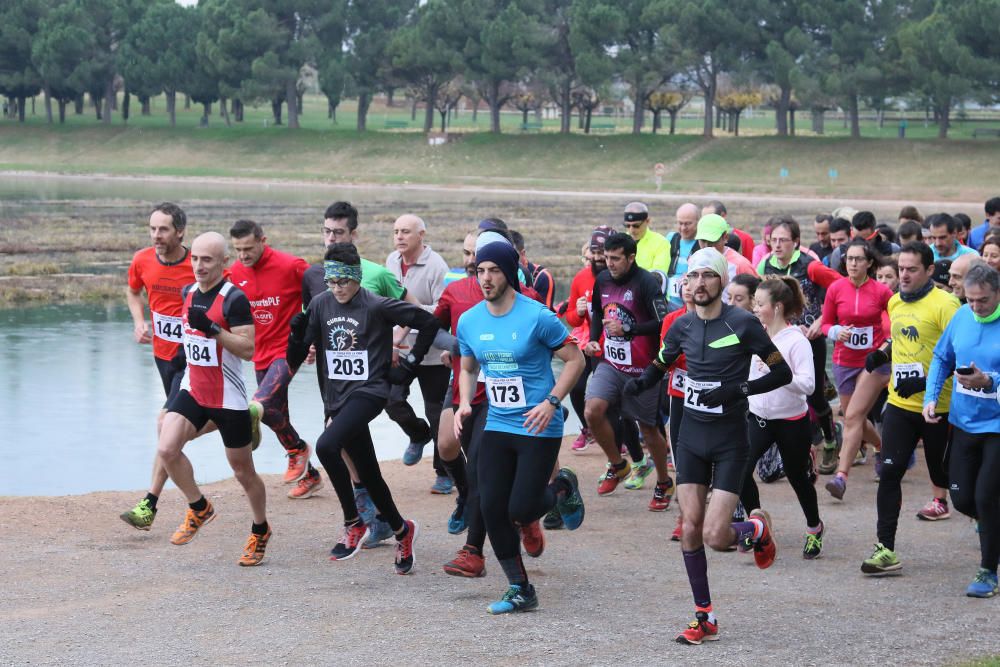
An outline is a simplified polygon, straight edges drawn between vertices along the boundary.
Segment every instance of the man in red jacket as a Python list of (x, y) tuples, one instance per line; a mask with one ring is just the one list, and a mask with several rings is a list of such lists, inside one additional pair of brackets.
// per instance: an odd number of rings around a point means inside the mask
[(255, 330), (255, 349), (253, 359), (258, 386), (249, 407), (275, 434), (287, 453), (288, 466), (283, 478), (284, 483), (296, 485), (288, 493), (289, 498), (298, 499), (309, 498), (323, 485), (319, 472), (309, 464), (311, 449), (300, 437), (290, 422), (288, 406), (288, 387), (294, 374), (285, 360), (291, 318), (301, 311), (301, 292), (303, 275), (309, 266), (305, 260), (274, 249), (267, 245), (263, 230), (259, 224), (250, 220), (239, 220), (230, 229), (231, 243), (238, 259), (231, 268), (230, 280), (246, 294), (251, 304)]

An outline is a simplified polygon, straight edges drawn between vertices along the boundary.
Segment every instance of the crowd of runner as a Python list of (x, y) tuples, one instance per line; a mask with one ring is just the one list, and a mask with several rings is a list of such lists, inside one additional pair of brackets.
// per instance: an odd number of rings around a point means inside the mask
[[(548, 531), (580, 528), (585, 518), (583, 483), (564, 460), (596, 446), (607, 460), (595, 496), (643, 489), (654, 475), (648, 511), (678, 510), (675, 529), (695, 604), (695, 618), (676, 640), (693, 645), (720, 636), (710, 593), (706, 550), (751, 552), (759, 569), (771, 567), (778, 549), (759, 483), (787, 477), (805, 517), (801, 557), (812, 561), (823, 554), (825, 526), (818, 508), (817, 479), (835, 500), (847, 502), (851, 468), (873, 462), (878, 483), (872, 554), (859, 564), (865, 575), (898, 573), (904, 565), (896, 546), (903, 481), (922, 447), (930, 499), (916, 517), (931, 522), (950, 518), (952, 507), (974, 520), (982, 558), (965, 594), (982, 598), (997, 595), (1000, 531), (1000, 197), (986, 201), (984, 223), (973, 227), (967, 215), (901, 210), (897, 224), (880, 224), (873, 213), (845, 207), (814, 217), (815, 244), (805, 246), (799, 222), (784, 214), (767, 220), (760, 241), (732, 226), (724, 203), (682, 204), (660, 234), (645, 203), (628, 203), (620, 223), (581, 230), (583, 264), (560, 304), (552, 272), (527, 256), (530, 240), (497, 217), (471, 224), (462, 242), (462, 267), (452, 270), (426, 240), (427, 224), (416, 215), (401, 215), (393, 225), (394, 250), (382, 264), (358, 255), (359, 213), (349, 202), (333, 202), (322, 215), (323, 262), (314, 265), (270, 246), (260, 223), (236, 220), (226, 237), (210, 231), (184, 245), (188, 219), (181, 207), (164, 202), (148, 218), (152, 246), (136, 253), (129, 270), (126, 297), (137, 343), (150, 344), (166, 397), (158, 422), (158, 441), (148, 493), (120, 518), (136, 529), (150, 530), (168, 477), (184, 494), (189, 508), (170, 542), (188, 544), (217, 513), (198, 488), (184, 445), (205, 433), (218, 429), (235, 476), (245, 491), (253, 519), (239, 565), (261, 564), (272, 530), (266, 516), (266, 491), (252, 459), (266, 424), (289, 458), (283, 477), (291, 501), (309, 498), (324, 486), (323, 474), (310, 462), (314, 454), (334, 489), (343, 515), (342, 535), (330, 550), (330, 560), (348, 560), (388, 539), (395, 543), (395, 573), (413, 572), (420, 526), (405, 515), (381, 473), (369, 425), (384, 411), (409, 438), (402, 462), (412, 467), (433, 446), (433, 493), (458, 496), (446, 520), (448, 533), (466, 536), (444, 572), (470, 578), (486, 575), (486, 538), (509, 586), (487, 609), (494, 614), (531, 610), (540, 604), (521, 556), (541, 557)], [(315, 365), (325, 428), (311, 446), (289, 422), (288, 386), (302, 365)], [(568, 400), (583, 427), (575, 441), (561, 452)], [(251, 392), (244, 384), (242, 361), (253, 362), (258, 388)], [(422, 418), (407, 402), (414, 380), (424, 400)]]

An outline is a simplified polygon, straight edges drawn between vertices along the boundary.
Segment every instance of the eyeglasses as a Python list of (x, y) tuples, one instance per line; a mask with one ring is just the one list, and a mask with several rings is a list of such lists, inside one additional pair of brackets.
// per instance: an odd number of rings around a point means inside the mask
[(644, 225), (648, 221), (644, 220), (638, 222), (629, 223), (627, 222), (622, 225), (627, 229), (637, 229)]
[(351, 232), (347, 229), (341, 228), (333, 228), (333, 229), (323, 226), (323, 232), (324, 236), (346, 236)]
[(345, 288), (351, 281), (349, 278), (342, 278), (340, 279), (331, 279), (327, 281), (328, 286), (333, 287)]
[(692, 284), (701, 281), (706, 281), (713, 279), (721, 279), (720, 275), (714, 272), (707, 271), (703, 273), (688, 273), (686, 276), (687, 284)]
[(773, 238), (772, 236), (771, 243), (774, 244), (779, 244), (792, 243), (794, 239), (788, 238)]

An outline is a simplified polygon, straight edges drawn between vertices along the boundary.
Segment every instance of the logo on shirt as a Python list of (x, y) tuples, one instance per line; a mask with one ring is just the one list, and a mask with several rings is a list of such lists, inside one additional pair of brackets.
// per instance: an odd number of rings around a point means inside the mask
[(516, 341), (517, 339), (517, 333), (516, 331), (511, 333), (511, 339)]
[(629, 302), (633, 301), (633, 293), (631, 289), (627, 289), (629, 290), (626, 290), (623, 296), (623, 301)]
[(253, 313), (254, 319), (257, 324), (265, 326), (271, 324), (274, 318), (273, 314), (269, 311), (265, 310), (254, 310)]
[(356, 342), (355, 332), (341, 327), (330, 329), (329, 337), (332, 350), (339, 351), (352, 350)]
[[(612, 303), (603, 308), (604, 319), (611, 319), (619, 321), (623, 325), (628, 324), (630, 329), (634, 329), (636, 325), (636, 320), (633, 314), (626, 308), (620, 304)], [(607, 338), (616, 341), (628, 341), (627, 337), (623, 335), (615, 336), (608, 334), (605, 328), (605, 334)]]
[(248, 282), (248, 280), (242, 280), (244, 281), (240, 281), (238, 284), (239, 287), (244, 287)]
[(494, 334), (490, 333), (483, 333), (485, 334), (480, 334), (479, 339), (479, 340), (484, 341), (491, 341), (495, 339), (495, 338)]
[(904, 326), (900, 331), (903, 336), (912, 342), (916, 342), (919, 337), (918, 329), (914, 326)]
[(487, 351), (483, 353), (483, 361), (485, 361), (487, 369), (491, 371), (513, 371), (518, 369), (518, 365), (512, 352), (502, 351)]

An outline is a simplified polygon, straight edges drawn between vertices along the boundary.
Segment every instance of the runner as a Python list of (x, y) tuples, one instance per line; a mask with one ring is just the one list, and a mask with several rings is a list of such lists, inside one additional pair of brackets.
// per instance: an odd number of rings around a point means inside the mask
[[(959, 305), (954, 296), (934, 287), (931, 277), (933, 270), (933, 253), (926, 244), (914, 242), (904, 246), (899, 256), (900, 292), (889, 301), (888, 310), (892, 328), (891, 343), (871, 353), (866, 361), (866, 368), (876, 368), (891, 360), (893, 380), (889, 383), (889, 397), (883, 419), (880, 477), (877, 494), (877, 542), (871, 557), (861, 564), (862, 573), (877, 575), (901, 570), (902, 565), (895, 551), (895, 540), (902, 499), (901, 482), (913, 451), (921, 438), (928, 470), (936, 494), (918, 516), (925, 519), (943, 519), (949, 516), (947, 501), (947, 451), (949, 436), (947, 423), (927, 424), (921, 416), (927, 373), (935, 346)], [(937, 406), (948, 406), (952, 388), (949, 379), (938, 394)]]
[(970, 269), (964, 281), (968, 304), (957, 311), (935, 347), (933, 360), (930, 366), (924, 400), (923, 415), (928, 423), (937, 424), (941, 419), (936, 415), (937, 399), (950, 375), (954, 372), (954, 392), (950, 401), (949, 417), (953, 430), (949, 468), (950, 489), (956, 509), (978, 521), (981, 556), (980, 568), (965, 592), (970, 597), (992, 597), (998, 593), (997, 567), (1000, 556), (1000, 406), (997, 399), (1000, 382), (1000, 276), (991, 268), (980, 265)]
[(737, 274), (728, 286), (728, 291), (730, 299), (730, 304), (743, 309), (749, 312), (753, 312), (754, 308), (754, 297), (756, 290), (760, 284), (761, 280), (756, 274)]
[(809, 247), (821, 261), (831, 254), (834, 249), (830, 239), (831, 233), (830, 225), (833, 220), (833, 216), (826, 214), (817, 214), (814, 220), (814, 231), (817, 239), (818, 240)]
[(258, 388), (249, 404), (252, 415), (272, 429), (287, 454), (288, 463), (282, 482), (295, 485), (287, 494), (290, 499), (302, 499), (310, 497), (323, 486), (322, 478), (309, 461), (311, 449), (290, 423), (288, 404), (288, 387), (294, 375), (285, 358), (290, 321), (301, 309), (302, 278), (309, 265), (304, 260), (271, 248), (260, 225), (251, 220), (238, 220), (230, 230), (231, 244), (238, 258), (231, 268), (231, 279), (249, 298), (254, 318), (255, 330), (254, 364)]
[(554, 278), (550, 270), (544, 266), (535, 264), (529, 261), (526, 253), (524, 236), (516, 230), (509, 230), (513, 244), (519, 255), (519, 264), (526, 278), (526, 284), (530, 285), (539, 295), (543, 304), (551, 310), (555, 311), (555, 299), (556, 287)]
[(977, 254), (975, 249), (961, 244), (958, 240), (958, 235), (960, 231), (960, 223), (953, 217), (946, 213), (936, 213), (927, 217), (927, 224), (929, 231), (928, 239), (932, 247), (935, 261), (944, 260), (949, 260), (953, 262), (959, 257), (966, 254)]
[[(183, 301), (181, 297), (181, 289), (195, 280), (189, 259), (189, 250), (182, 244), (187, 222), (185, 212), (173, 203), (163, 203), (155, 207), (149, 218), (149, 233), (153, 245), (136, 253), (129, 267), (126, 300), (134, 325), (133, 337), (137, 344), (152, 344), (154, 359), (167, 399), (157, 417), (157, 432), (159, 435), (167, 405), (179, 390), (186, 364), (183, 355), (176, 357), (182, 338), (181, 318)], [(156, 514), (158, 500), (168, 476), (158, 455), (154, 459), (151, 484), (147, 493), (132, 509), (119, 515), (122, 520), (140, 530), (150, 530)], [(146, 321), (142, 290), (146, 292), (151, 321)]]
[[(388, 523), (396, 539), (395, 572), (402, 575), (409, 574), (415, 563), (413, 545), (420, 532), (415, 521), (403, 519), (383, 478), (376, 458), (369, 425), (385, 407), (391, 384), (402, 384), (412, 380), (421, 361), (434, 340), (437, 324), (432, 315), (418, 306), (376, 295), (362, 288), (362, 263), (354, 244), (338, 243), (330, 247), (323, 259), (329, 290), (314, 297), (306, 313), (295, 317), (288, 343), (289, 365), (297, 368), (313, 344), (326, 360), (327, 378), (323, 397), (327, 426), (316, 442), (316, 452), (335, 488), (344, 517), (344, 531), (340, 540), (331, 550), (331, 560), (345, 560), (354, 557), (369, 538), (370, 530), (359, 515), (350, 474), (341, 455), (342, 450), (348, 453), (361, 483), (365, 486), (379, 515)], [(414, 328), (419, 331), (414, 346), (396, 367), (392, 366), (393, 325)]]
[(971, 267), (977, 264), (987, 264), (978, 254), (972, 253), (962, 255), (952, 262), (949, 272), (949, 285), (951, 293), (957, 297), (961, 304), (965, 304), (966, 300), (964, 292), (964, 281), (968, 271)]
[[(684, 415), (674, 453), (680, 503), (685, 517), (681, 545), (696, 608), (696, 619), (676, 640), (689, 645), (718, 639), (718, 627), (709, 590), (704, 543), (717, 550), (725, 550), (748, 537), (753, 541), (756, 565), (763, 570), (773, 564), (777, 547), (772, 537), (767, 512), (757, 509), (746, 522), (731, 523), (731, 516), (738, 502), (749, 451), (746, 416), (747, 396), (767, 392), (791, 382), (791, 370), (754, 316), (722, 302), (721, 297), (729, 276), (726, 259), (714, 248), (703, 248), (689, 258), (688, 271), (696, 311), (680, 317), (669, 330), (660, 352), (639, 378), (630, 380), (624, 390), (635, 395), (659, 384), (667, 368), (684, 353), (689, 371), (685, 383)], [(755, 354), (766, 362), (771, 372), (755, 380), (747, 381), (751, 358)], [(713, 486), (712, 503), (705, 510), (709, 485)]]
[[(584, 519), (584, 507), (574, 472), (564, 467), (550, 483), (551, 474), (558, 456), (563, 426), (561, 403), (583, 370), (583, 357), (553, 312), (519, 293), (517, 250), (507, 243), (490, 243), (477, 250), (477, 274), (485, 300), (464, 313), (459, 320), (458, 333), (461, 351), (460, 403), (455, 412), (456, 437), (461, 437), (463, 425), (472, 413), (472, 401), (481, 367), (484, 374), (489, 404), (487, 421), (480, 448), (477, 474), (485, 523), (495, 554), (510, 584), (502, 599), (487, 607), (492, 614), (526, 611), (538, 606), (538, 598), (522, 563), (517, 529), (537, 521), (554, 506), (558, 508), (567, 529), (576, 530)], [(565, 364), (557, 383), (551, 369), (552, 355), (558, 356)]]
[(985, 239), (992, 234), (1000, 230), (1000, 197), (993, 197), (986, 201), (984, 207), (986, 217), (982, 224), (978, 225), (970, 231), (968, 238), (968, 245), (974, 249), (981, 250)]
[[(793, 379), (790, 383), (770, 392), (749, 397), (749, 457), (740, 498), (745, 508), (751, 511), (761, 508), (759, 492), (753, 477), (753, 471), (762, 455), (776, 442), (786, 477), (794, 490), (806, 520), (807, 528), (802, 556), (809, 560), (819, 557), (822, 551), (824, 526), (820, 518), (815, 487), (816, 475), (811, 454), (811, 431), (808, 415), (807, 396), (814, 391), (815, 373), (810, 344), (799, 328), (790, 323), (804, 310), (804, 298), (796, 280), (789, 276), (771, 276), (762, 281), (755, 293), (755, 312), (776, 347), (792, 370)], [(768, 367), (759, 357), (751, 365), (749, 377), (751, 381), (768, 373)]]
[(189, 254), (196, 281), (182, 290), (182, 343), (188, 363), (179, 391), (169, 404), (160, 433), (158, 453), (170, 478), (186, 497), (189, 505), (185, 518), (171, 538), (172, 544), (183, 545), (193, 540), (202, 526), (215, 518), (214, 506), (203, 496), (195, 481), (191, 464), (182, 449), (210, 420), (218, 427), (230, 466), (247, 496), (253, 516), (250, 536), (238, 562), (241, 566), (256, 566), (264, 559), (266, 546), (272, 534), (266, 516), (266, 490), (255, 470), (251, 450), (251, 419), (245, 386), (242, 379), (242, 361), (253, 359), (255, 334), (250, 304), (244, 293), (222, 276), (228, 260), (225, 239), (217, 232), (208, 232), (195, 239)]
[[(731, 282), (737, 274), (755, 275), (754, 268), (746, 258), (738, 252), (727, 245), (732, 229), (724, 218), (716, 214), (703, 215), (698, 221), (696, 237), (701, 248), (712, 247), (724, 256), (728, 265), (728, 271), (727, 282)], [(728, 304), (728, 294), (724, 294), (723, 298)]]
[(1000, 234), (995, 234), (987, 237), (982, 245), (982, 258), (986, 261), (989, 266), (995, 270), (1000, 271)]
[[(898, 244), (886, 241), (879, 235), (877, 221), (873, 213), (869, 211), (860, 211), (855, 213), (851, 219), (851, 237), (856, 238), (860, 237), (869, 243), (880, 256), (889, 256), (897, 253), (901, 250)], [(830, 257), (830, 266), (835, 269), (843, 271), (839, 267), (843, 266), (843, 256), (846, 246), (842, 244), (835, 248)]]
[[(835, 341), (833, 355), (833, 374), (844, 419), (843, 443), (838, 461), (834, 460), (836, 475), (825, 486), (834, 497), (843, 498), (850, 467), (857, 463), (856, 456), (869, 442), (876, 450), (880, 450), (882, 438), (867, 415), (889, 382), (889, 366), (867, 369), (865, 363), (866, 356), (884, 344), (890, 328), (886, 311), (893, 292), (874, 278), (879, 259), (864, 239), (856, 238), (847, 245), (845, 255), (848, 277), (839, 279), (828, 289), (823, 306), (822, 327), (824, 335)], [(824, 450), (822, 474), (830, 474), (828, 463), (829, 450)]]
[(846, 276), (846, 271), (842, 263), (838, 264), (833, 264), (833, 255), (836, 250), (850, 241), (851, 226), (849, 220), (835, 216), (833, 221), (830, 224), (830, 233), (831, 253), (822, 260), (825, 266), (829, 267), (841, 274)]
[[(750, 263), (754, 255), (755, 247), (755, 243), (751, 235), (730, 224), (731, 231), (730, 236), (727, 240), (727, 246), (739, 253)], [(726, 207), (721, 201), (713, 200), (701, 209), (701, 217), (712, 214), (718, 215), (728, 222), (728, 212)]]
[(648, 271), (660, 269), (668, 273), (671, 259), (671, 245), (664, 236), (652, 230), (648, 207), (643, 202), (632, 202), (626, 205), (624, 213), (624, 224), (625, 230), (634, 240), (637, 246), (635, 263)]
[(671, 236), (671, 265), (667, 273), (669, 277), (668, 296), (670, 303), (679, 308), (683, 303), (681, 296), (681, 287), (687, 268), (687, 260), (691, 253), (700, 249), (696, 238), (699, 215), (699, 210), (694, 203), (685, 203), (678, 208), (675, 215), (677, 227), (677, 232)]
[(638, 377), (655, 356), (657, 335), (668, 309), (657, 280), (647, 271), (635, 263), (636, 243), (629, 235), (619, 233), (609, 237), (605, 244), (605, 259), (608, 268), (595, 278), (590, 311), (591, 326), (589, 342), (583, 351), (590, 357), (600, 356), (586, 389), (585, 417), (592, 434), (608, 458), (607, 471), (598, 484), (598, 495), (609, 495), (631, 474), (631, 466), (622, 456), (608, 409), (620, 408), (623, 419), (636, 421), (650, 454), (632, 462), (643, 475), (631, 483), (638, 490), (655, 465), (657, 481), (649, 507), (649, 511), (666, 511), (669, 507), (674, 485), (667, 471), (667, 444), (659, 429), (659, 402), (663, 391), (657, 384), (638, 396), (624, 395), (621, 390), (630, 378)]

